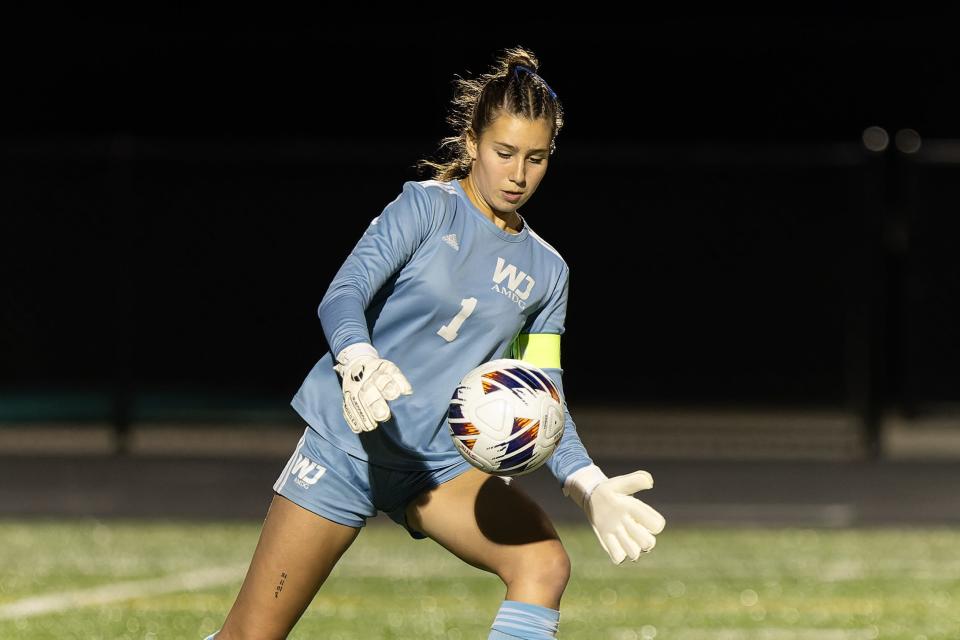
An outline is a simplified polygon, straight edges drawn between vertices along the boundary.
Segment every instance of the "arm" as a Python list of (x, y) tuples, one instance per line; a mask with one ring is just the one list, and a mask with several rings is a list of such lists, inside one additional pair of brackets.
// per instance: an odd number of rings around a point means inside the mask
[(386, 401), (412, 393), (412, 386), (394, 363), (381, 357), (371, 342), (365, 311), (380, 288), (407, 262), (429, 234), (434, 221), (432, 204), (421, 185), (412, 181), (404, 184), (403, 192), (373, 220), (334, 278), (318, 308), (321, 325), (337, 364), (333, 366), (343, 380), (343, 415), (354, 433), (372, 430), (392, 415)]
[(550, 378), (560, 391), (565, 417), (564, 432), (557, 448), (546, 463), (562, 487), (570, 473), (594, 464), (579, 437), (564, 394), (560, 356), (560, 344), (564, 326), (569, 288), (569, 270), (565, 264), (545, 304), (532, 315), (512, 344), (509, 357), (526, 361), (543, 370)]
[(578, 435), (567, 405), (562, 385), (562, 369), (560, 365), (560, 337), (564, 329), (566, 301), (568, 294), (568, 272), (565, 268), (561, 285), (555, 289), (558, 293), (525, 326), (531, 333), (521, 333), (514, 342), (511, 357), (523, 360), (543, 369), (557, 386), (561, 393), (565, 415), (564, 433), (556, 450), (547, 463), (556, 478), (561, 482), (563, 493), (583, 509), (601, 545), (615, 564), (621, 564), (628, 556), (635, 562), (642, 552), (649, 552), (656, 544), (655, 535), (660, 533), (665, 525), (665, 519), (654, 509), (632, 496), (637, 491), (653, 488), (653, 477), (643, 470), (609, 479), (590, 458)]
[(332, 354), (339, 354), (350, 344), (371, 342), (364, 311), (384, 283), (408, 262), (414, 253), (428, 236), (435, 222), (434, 206), (421, 184), (409, 180), (404, 185), (402, 193), (383, 210), (370, 224), (333, 279), (318, 308), (318, 313), (324, 333)]

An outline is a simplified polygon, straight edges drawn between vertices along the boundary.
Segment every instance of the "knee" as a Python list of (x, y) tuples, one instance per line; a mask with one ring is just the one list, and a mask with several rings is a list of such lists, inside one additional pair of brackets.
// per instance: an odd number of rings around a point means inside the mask
[(508, 587), (520, 584), (550, 585), (557, 591), (562, 593), (568, 583), (571, 572), (571, 565), (569, 557), (561, 543), (553, 541), (549, 544), (537, 545), (537, 550), (521, 554), (522, 559), (511, 564), (508, 570), (502, 574), (501, 578)]

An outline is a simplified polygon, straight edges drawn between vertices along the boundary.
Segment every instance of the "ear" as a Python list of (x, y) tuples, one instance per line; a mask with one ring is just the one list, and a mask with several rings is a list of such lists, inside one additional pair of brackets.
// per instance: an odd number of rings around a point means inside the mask
[(468, 129), (466, 133), (466, 147), (469, 155), (475, 159), (478, 157), (477, 148), (477, 142), (475, 138), (475, 135), (472, 129)]

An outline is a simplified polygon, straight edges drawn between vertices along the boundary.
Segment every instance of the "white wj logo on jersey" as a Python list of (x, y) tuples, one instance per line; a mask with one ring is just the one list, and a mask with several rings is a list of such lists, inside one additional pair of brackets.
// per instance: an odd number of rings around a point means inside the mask
[(454, 249), (459, 251), (459, 246), (456, 234), (449, 234), (442, 237), (442, 240)]
[[(511, 264), (507, 265), (502, 257), (498, 257), (497, 265), (493, 277), (494, 284), (491, 289), (506, 296), (515, 302), (523, 309), (535, 283), (534, 279), (522, 271), (518, 271), (516, 267)], [(521, 284), (525, 285), (523, 289), (519, 289)], [(506, 285), (501, 284), (507, 279)]]
[(291, 475), (299, 476), (295, 479), (295, 483), (305, 489), (309, 489), (313, 485), (323, 476), (326, 470), (325, 468), (312, 461), (299, 453), (297, 461), (293, 466), (290, 472)]

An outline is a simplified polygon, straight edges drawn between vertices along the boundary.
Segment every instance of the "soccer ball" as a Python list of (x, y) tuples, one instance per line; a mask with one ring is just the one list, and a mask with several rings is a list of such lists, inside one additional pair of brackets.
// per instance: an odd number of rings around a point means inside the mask
[(562, 398), (556, 386), (545, 372), (529, 363), (513, 359), (497, 359), (482, 364), (465, 375), (453, 395), (449, 406), (448, 424), (452, 438), (460, 454), (474, 466), (489, 474), (504, 476), (517, 476), (529, 473), (542, 465), (554, 451), (561, 438), (565, 421)]

